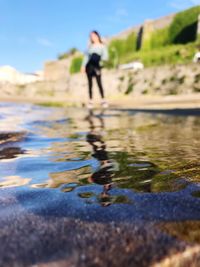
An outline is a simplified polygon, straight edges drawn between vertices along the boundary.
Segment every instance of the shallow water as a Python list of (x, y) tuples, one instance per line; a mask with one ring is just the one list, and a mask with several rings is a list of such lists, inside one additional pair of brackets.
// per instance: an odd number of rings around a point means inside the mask
[[(18, 199), (28, 209), (42, 213), (48, 206), (49, 214), (64, 201), (70, 205), (70, 214), (76, 217), (83, 216), (84, 209), (90, 209), (91, 214), (90, 219), (99, 215), (91, 213), (99, 207), (110, 210), (103, 217), (109, 216), (123, 219), (124, 217), (137, 218), (149, 218), (163, 220), (200, 219), (199, 201), (200, 193), (200, 165), (199, 161), (200, 153), (200, 140), (199, 136), (200, 122), (200, 116), (180, 116), (155, 113), (112, 110), (89, 112), (83, 109), (69, 109), (47, 108), (29, 105), (0, 104), (0, 185), (2, 192), (14, 192)], [(189, 206), (181, 210), (185, 202)], [(60, 214), (64, 215), (68, 212), (64, 209)]]

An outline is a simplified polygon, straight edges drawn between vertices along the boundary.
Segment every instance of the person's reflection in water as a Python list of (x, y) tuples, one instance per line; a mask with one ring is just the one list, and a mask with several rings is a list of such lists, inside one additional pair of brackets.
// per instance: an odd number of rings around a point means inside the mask
[[(89, 115), (87, 118), (88, 121), (90, 126), (90, 130), (88, 134), (87, 135), (87, 141), (91, 146), (93, 151), (92, 156), (99, 161), (100, 165), (98, 169), (93, 173), (89, 179), (89, 182), (98, 184), (103, 186), (103, 191), (99, 197), (99, 201), (101, 205), (105, 207), (110, 205), (111, 203), (111, 198), (109, 194), (109, 192), (112, 188), (113, 183), (112, 182), (112, 177), (114, 176), (113, 171), (113, 164), (111, 160), (110, 160), (108, 156), (108, 152), (106, 150), (106, 145), (104, 140), (103, 139), (103, 132), (105, 128), (104, 126), (103, 113), (98, 115), (94, 115), (93, 111), (90, 111)], [(99, 126), (95, 125), (95, 120), (96, 118), (100, 122)]]

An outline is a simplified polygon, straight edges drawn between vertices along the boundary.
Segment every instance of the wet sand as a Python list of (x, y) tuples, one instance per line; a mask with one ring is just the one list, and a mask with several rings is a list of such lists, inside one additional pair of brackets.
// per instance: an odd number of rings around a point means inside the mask
[[(0, 194), (0, 266), (35, 266), (44, 267), (48, 266), (57, 267), (67, 266), (72, 267), (99, 267), (107, 266), (112, 267), (125, 266), (200, 266), (200, 240), (199, 236), (200, 206), (200, 198), (193, 198), (191, 194), (200, 190), (200, 185), (196, 183), (191, 183), (181, 191), (146, 194), (126, 189), (116, 188), (112, 190), (112, 195), (126, 195), (130, 203), (113, 205), (106, 207), (101, 206), (97, 203), (92, 204), (87, 201), (80, 201), (79, 195), (90, 191), (91, 187), (86, 185), (76, 189), (76, 194), (70, 191), (67, 195), (58, 189), (42, 188), (30, 188), (20, 187), (2, 188)], [(23, 150), (17, 150), (17, 144), (27, 138), (25, 132), (5, 132), (0, 135), (0, 143), (4, 146), (0, 157), (4, 160), (16, 158), (18, 154), (23, 155)], [(200, 110), (189, 109), (185, 110), (158, 110), (157, 113), (163, 113), (169, 115), (185, 115), (200, 116)], [(139, 112), (151, 113), (153, 110), (133, 110), (127, 109), (126, 112), (134, 113)], [(101, 195), (101, 190), (96, 184), (92, 188), (97, 195)], [(10, 149), (8, 144), (14, 144), (14, 148)]]
[[(178, 199), (179, 207), (173, 205), (172, 198), (166, 195), (165, 203), (159, 203), (159, 199), (153, 200), (143, 198), (135, 200), (135, 209), (126, 210), (122, 207), (107, 209), (98, 206), (94, 207), (83, 207), (78, 202), (75, 208), (70, 199), (63, 195), (57, 194), (57, 198), (53, 191), (44, 191), (38, 190), (25, 193), (12, 189), (5, 189), (1, 192), (0, 203), (0, 266), (117, 266), (151, 266), (167, 258), (176, 256), (179, 263), (181, 257), (181, 253), (188, 251), (189, 255), (182, 266), (199, 266), (200, 260), (199, 256), (200, 246), (195, 245), (170, 235), (163, 230), (163, 222), (161, 227), (160, 221), (172, 221), (180, 213), (180, 221), (183, 221), (184, 213), (188, 216), (189, 211), (192, 218), (200, 219), (199, 202), (188, 201), (186, 196), (180, 204), (180, 195)], [(147, 207), (147, 203), (152, 206), (152, 211)], [(188, 261), (194, 265), (187, 265)]]
[(124, 224), (86, 222), (82, 220), (74, 220), (66, 218), (60, 219), (37, 216), (33, 214), (22, 214), (15, 217), (13, 221), (4, 221), (7, 225), (1, 225), (1, 234), (0, 238), (1, 244), (0, 250), (1, 256), (0, 262), (1, 266), (70, 266), (128, 266), (149, 266), (160, 261), (167, 256), (175, 255), (186, 250), (188, 245), (183, 242), (179, 242), (175, 239), (166, 235), (149, 225), (147, 226), (141, 223)]

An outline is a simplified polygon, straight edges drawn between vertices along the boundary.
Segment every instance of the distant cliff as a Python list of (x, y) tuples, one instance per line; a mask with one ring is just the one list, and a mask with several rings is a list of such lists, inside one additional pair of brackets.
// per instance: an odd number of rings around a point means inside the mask
[(41, 72), (32, 74), (28, 74), (22, 73), (10, 66), (3, 66), (1, 67), (0, 68), (0, 83), (10, 83), (16, 85), (21, 85), (25, 84), (32, 83), (43, 80), (43, 73)]

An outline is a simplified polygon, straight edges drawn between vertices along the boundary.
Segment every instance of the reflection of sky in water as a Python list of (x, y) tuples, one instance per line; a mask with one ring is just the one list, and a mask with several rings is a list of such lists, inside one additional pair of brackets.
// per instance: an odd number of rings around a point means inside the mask
[[(80, 187), (91, 185), (91, 190), (79, 194), (80, 198), (92, 204), (95, 199), (104, 206), (114, 203), (129, 203), (125, 195), (112, 195), (113, 188), (130, 189), (136, 192), (149, 193), (178, 191), (186, 188), (190, 182), (199, 182), (200, 165), (198, 161), (200, 154), (200, 142), (199, 133), (200, 119), (196, 117), (181, 117), (137, 113), (130, 114), (118, 111), (107, 111), (103, 114), (98, 113), (90, 114), (80, 109), (51, 109), (25, 105), (0, 105), (1, 119), (0, 124), (1, 132), (23, 132), (24, 136), (17, 140), (10, 140), (6, 143), (1, 144), (0, 163), (0, 187), (25, 186), (43, 188), (56, 188), (63, 192), (70, 192)], [(97, 194), (92, 189), (93, 183), (102, 188), (101, 194)]]

